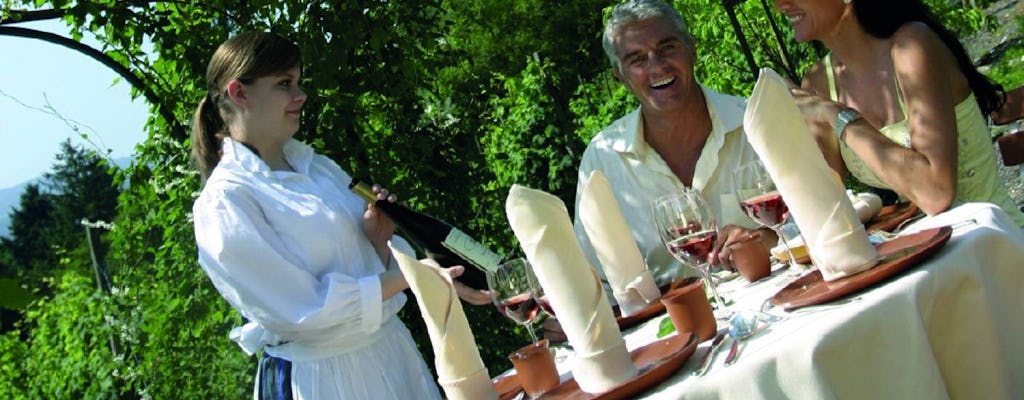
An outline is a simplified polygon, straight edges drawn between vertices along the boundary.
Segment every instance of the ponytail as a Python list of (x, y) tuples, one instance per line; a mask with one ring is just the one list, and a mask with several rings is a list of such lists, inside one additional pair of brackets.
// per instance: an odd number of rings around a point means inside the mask
[(221, 158), (221, 143), (225, 135), (224, 121), (220, 114), (218, 106), (214, 96), (207, 94), (200, 101), (193, 118), (193, 125), (191, 145), (191, 157), (200, 172), (202, 184), (204, 184)]

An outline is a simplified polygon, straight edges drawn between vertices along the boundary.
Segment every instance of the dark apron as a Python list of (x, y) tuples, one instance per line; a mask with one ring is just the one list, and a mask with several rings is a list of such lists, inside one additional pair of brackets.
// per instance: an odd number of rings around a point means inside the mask
[(292, 400), (291, 381), (291, 375), (292, 363), (286, 360), (268, 355), (265, 351), (260, 359), (258, 371), (258, 398), (261, 400)]

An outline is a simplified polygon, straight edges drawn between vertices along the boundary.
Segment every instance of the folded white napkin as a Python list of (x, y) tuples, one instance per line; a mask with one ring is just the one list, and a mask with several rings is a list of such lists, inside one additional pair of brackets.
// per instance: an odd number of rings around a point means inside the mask
[(879, 213), (882, 207), (882, 202), (880, 197), (873, 193), (864, 192), (855, 194), (852, 190), (846, 190), (847, 196), (850, 200), (859, 219), (862, 223), (866, 223)]
[(763, 68), (749, 100), (744, 119), (744, 126), (748, 139), (776, 184), (804, 238), (811, 256), (827, 282), (871, 268), (877, 263), (878, 253), (869, 242), (863, 225), (859, 220), (846, 193), (834, 183), (833, 175), (816, 144), (784, 79), (771, 69)]
[(496, 399), (497, 395), (481, 358), (460, 301), (455, 292), (451, 277), (439, 269), (422, 263), (415, 258), (391, 246), (391, 251), (416, 298), (420, 311), (425, 322), (435, 355), (435, 365), (438, 376), (438, 383), (443, 387), (448, 399)]
[(643, 309), (650, 303), (661, 298), (661, 293), (656, 284), (653, 275), (647, 268), (636, 241), (607, 180), (600, 170), (594, 170), (588, 178), (579, 201), (579, 218), (592, 243), (598, 258), (602, 264), (604, 275), (612, 289), (612, 294), (619, 305), (622, 316), (628, 316)]
[(506, 211), (511, 227), (518, 239), (567, 337), (575, 352), (575, 360), (572, 367), (573, 377), (585, 393), (603, 393), (635, 376), (637, 371), (632, 362), (597, 274), (585, 258), (574, 235), (573, 227), (564, 203), (556, 197), (545, 192), (515, 185), (510, 190), (506, 203)]

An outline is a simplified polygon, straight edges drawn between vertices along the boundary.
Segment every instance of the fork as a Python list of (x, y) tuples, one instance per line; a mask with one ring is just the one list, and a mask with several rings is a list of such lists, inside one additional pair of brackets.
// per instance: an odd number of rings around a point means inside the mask
[[(907, 233), (901, 231), (905, 223), (911, 220), (909, 219), (903, 223), (901, 223), (893, 232), (879, 231), (874, 231), (868, 234), (870, 241), (875, 244), (879, 243), (883, 243), (901, 236)], [(969, 226), (974, 225), (978, 223), (977, 219), (972, 218), (967, 220), (959, 221), (948, 226), (954, 231)], [(918, 219), (921, 217), (914, 217), (913, 219)]]

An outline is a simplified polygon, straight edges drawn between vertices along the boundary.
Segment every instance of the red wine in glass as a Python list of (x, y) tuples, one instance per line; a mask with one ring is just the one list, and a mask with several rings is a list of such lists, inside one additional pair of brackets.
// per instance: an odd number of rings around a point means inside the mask
[(550, 304), (550, 303), (546, 297), (547, 296), (544, 296), (538, 299), (537, 300), (537, 301), (541, 309), (545, 312), (554, 317), (555, 315), (554, 311)]
[(683, 236), (668, 243), (668, 247), (671, 252), (684, 258), (690, 263), (699, 264), (708, 262), (708, 256), (712, 250), (717, 239), (717, 230), (705, 230)]
[(740, 207), (748, 216), (762, 225), (772, 227), (783, 223), (788, 215), (788, 208), (778, 191), (759, 195), (740, 202)]
[(700, 272), (702, 278), (719, 306), (721, 313), (727, 315), (731, 314), (718, 292), (715, 283), (710, 274), (710, 262), (708, 258), (717, 242), (718, 232), (715, 215), (700, 192), (691, 188), (683, 188), (678, 191), (658, 198), (652, 202), (652, 210), (659, 235), (668, 252), (681, 263), (686, 264)]
[[(781, 228), (788, 215), (788, 207), (778, 191), (776, 186), (764, 164), (758, 160), (754, 160), (740, 167), (733, 172), (732, 188), (736, 195), (739, 206), (748, 216), (759, 224), (773, 230), (776, 234), (785, 248), (790, 260), (794, 260), (792, 252), (782, 232)], [(792, 270), (794, 274), (799, 274), (799, 267)], [(789, 266), (797, 265), (794, 261)]]
[(694, 222), (689, 224), (683, 225), (678, 225), (668, 228), (669, 234), (673, 237), (678, 237), (687, 236), (694, 233), (701, 231), (701, 227), (700, 223)]
[(504, 315), (519, 324), (525, 324), (534, 320), (537, 316), (540, 309), (536, 300), (535, 301), (530, 293), (523, 293), (495, 303), (500, 313)]

